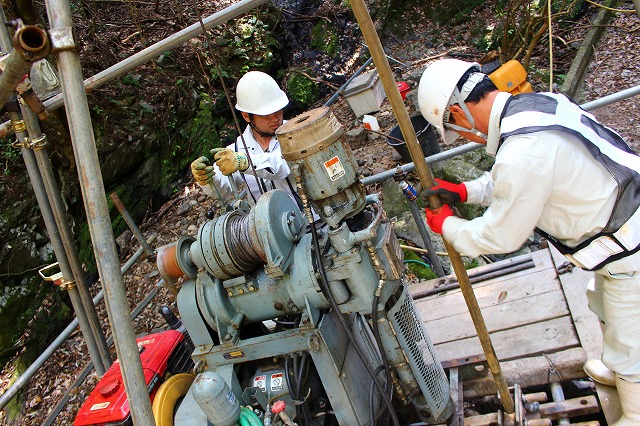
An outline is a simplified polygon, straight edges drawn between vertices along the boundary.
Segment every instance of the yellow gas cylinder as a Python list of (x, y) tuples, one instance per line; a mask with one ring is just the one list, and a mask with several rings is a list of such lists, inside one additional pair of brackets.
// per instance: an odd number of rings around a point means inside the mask
[(527, 80), (527, 73), (521, 63), (515, 60), (510, 60), (501, 66), (489, 75), (490, 78), (500, 91), (508, 92), (515, 95), (515, 94), (533, 91), (531, 84)]

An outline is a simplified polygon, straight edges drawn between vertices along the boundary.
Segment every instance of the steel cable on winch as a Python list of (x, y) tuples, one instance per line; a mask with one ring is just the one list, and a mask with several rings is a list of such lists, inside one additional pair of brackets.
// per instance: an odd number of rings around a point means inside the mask
[(257, 237), (257, 233), (249, 215), (231, 214), (228, 219), (225, 225), (225, 245), (232, 261), (237, 268), (245, 272), (252, 272), (256, 267), (266, 263), (266, 256), (262, 247)]

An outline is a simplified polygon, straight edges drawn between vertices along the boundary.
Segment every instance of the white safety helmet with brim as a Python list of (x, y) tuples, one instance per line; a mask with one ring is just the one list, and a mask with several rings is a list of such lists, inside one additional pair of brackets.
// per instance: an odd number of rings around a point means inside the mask
[[(427, 121), (433, 125), (440, 133), (445, 144), (451, 144), (459, 135), (453, 129), (474, 133), (486, 139), (486, 135), (475, 129), (474, 121), (464, 101), (475, 87), (484, 77), (479, 64), (455, 59), (442, 59), (433, 63), (426, 68), (420, 80), (418, 92), (418, 106), (421, 113)], [(467, 129), (448, 123), (449, 117), (449, 107), (457, 103), (464, 111), (468, 120), (474, 128)], [(465, 73), (470, 70), (478, 71), (471, 74), (460, 91), (456, 86)]]
[(267, 74), (259, 71), (250, 71), (243, 76), (238, 82), (236, 89), (236, 98), (237, 100), (236, 109), (240, 111), (263, 116), (271, 114), (281, 110), (290, 102), (284, 91), (282, 91), (274, 79)]

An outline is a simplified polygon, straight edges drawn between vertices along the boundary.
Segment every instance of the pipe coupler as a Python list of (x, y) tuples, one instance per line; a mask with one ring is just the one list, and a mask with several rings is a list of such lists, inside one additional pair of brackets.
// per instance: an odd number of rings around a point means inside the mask
[(47, 33), (42, 27), (35, 25), (23, 25), (21, 20), (17, 20), (16, 29), (13, 39), (14, 48), (27, 63), (31, 64), (48, 56), (51, 51), (51, 44)]

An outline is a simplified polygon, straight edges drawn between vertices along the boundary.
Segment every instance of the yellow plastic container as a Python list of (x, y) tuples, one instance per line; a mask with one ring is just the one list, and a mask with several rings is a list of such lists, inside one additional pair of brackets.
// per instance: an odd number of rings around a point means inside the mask
[(527, 80), (527, 73), (521, 63), (515, 60), (510, 60), (492, 73), (489, 76), (496, 86), (501, 91), (508, 92), (515, 95), (515, 94), (533, 91), (531, 84)]

